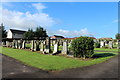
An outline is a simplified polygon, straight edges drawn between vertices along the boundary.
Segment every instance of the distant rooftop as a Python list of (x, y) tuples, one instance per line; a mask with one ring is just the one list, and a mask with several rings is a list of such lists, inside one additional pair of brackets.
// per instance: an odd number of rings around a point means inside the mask
[(13, 33), (21, 34), (24, 34), (26, 31), (13, 29), (11, 29), (9, 30)]

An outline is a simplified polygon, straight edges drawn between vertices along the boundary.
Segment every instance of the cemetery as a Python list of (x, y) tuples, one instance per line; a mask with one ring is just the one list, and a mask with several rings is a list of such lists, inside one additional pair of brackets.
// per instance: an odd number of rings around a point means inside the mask
[[(100, 40), (89, 38), (87, 38), (92, 40), (87, 42), (86, 38), (85, 40), (81, 40), (81, 43), (80, 41), (80, 37), (79, 40), (78, 40), (80, 44), (84, 44), (86, 45), (80, 45), (76, 44), (75, 39), (77, 42), (77, 38), (73, 39), (50, 39), (50, 37), (46, 37), (46, 39), (36, 39), (32, 40), (28, 39), (23, 39), (3, 40), (2, 45), (3, 45), (1, 53), (8, 56), (13, 58), (19, 61), (20, 61), (25, 64), (28, 65), (45, 70), (61, 70), (73, 68), (88, 66), (95, 64), (97, 64), (105, 61), (117, 55), (118, 55), (118, 50), (120, 47), (120, 46), (118, 46), (119, 41), (117, 40)], [(79, 51), (84, 54), (74, 54)], [(75, 48), (75, 49), (72, 49), (72, 46), (76, 47)], [(82, 50), (78, 48), (82, 47), (83, 46)], [(87, 45), (84, 43), (89, 43), (89, 45)], [(86, 37), (82, 37), (81, 39), (85, 38)], [(84, 55), (85, 53), (87, 55)], [(84, 47), (87, 46), (86, 48)], [(76, 45), (73, 45), (74, 44)], [(75, 51), (76, 49), (76, 52)], [(86, 51), (83, 51), (84, 50)]]

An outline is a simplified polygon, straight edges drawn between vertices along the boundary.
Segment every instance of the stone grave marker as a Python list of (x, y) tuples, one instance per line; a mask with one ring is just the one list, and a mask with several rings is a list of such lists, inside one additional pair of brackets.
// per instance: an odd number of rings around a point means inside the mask
[(63, 44), (62, 54), (67, 54), (68, 50), (67, 45), (67, 41), (64, 41)]
[(109, 48), (112, 49), (113, 47), (113, 42), (111, 41), (109, 41)]
[(48, 36), (46, 39), (46, 50), (45, 51), (46, 53), (50, 53), (51, 49), (50, 51), (50, 38)]

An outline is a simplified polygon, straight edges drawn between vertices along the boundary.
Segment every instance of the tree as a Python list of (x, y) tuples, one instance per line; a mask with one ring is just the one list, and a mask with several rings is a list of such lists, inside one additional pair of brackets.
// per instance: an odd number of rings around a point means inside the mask
[(34, 38), (34, 34), (33, 30), (29, 28), (27, 32), (25, 32), (23, 36), (24, 36), (25, 39), (33, 39)]
[(46, 34), (46, 29), (45, 31), (42, 27), (38, 26), (40, 27), (37, 27), (35, 32), (35, 36), (38, 40), (40, 37), (48, 37), (47, 32)]
[(115, 35), (116, 39), (120, 39), (120, 34), (118, 33)]
[(3, 25), (2, 23), (0, 27), (1, 28), (2, 36), (2, 38), (6, 38), (7, 37), (7, 33), (4, 26)]
[(36, 31), (31, 30), (33, 29), (28, 29), (28, 31), (24, 34), (24, 38), (29, 39), (35, 39), (33, 38), (38, 39), (41, 37), (48, 37), (47, 32), (46, 34), (46, 29), (45, 31), (42, 27), (38, 27), (37, 26)]
[(72, 44), (72, 49), (74, 52), (74, 57), (88, 58), (92, 57), (92, 56), (94, 53), (94, 42), (92, 38), (88, 37), (81, 37), (83, 36), (80, 37), (73, 40), (71, 46)]

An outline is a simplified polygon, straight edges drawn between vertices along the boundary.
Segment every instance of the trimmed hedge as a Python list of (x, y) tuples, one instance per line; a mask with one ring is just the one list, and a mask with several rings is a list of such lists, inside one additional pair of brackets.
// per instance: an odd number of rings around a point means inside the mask
[(78, 38), (73, 40), (71, 44), (72, 48), (72, 49), (74, 52), (74, 57), (88, 58), (92, 57), (94, 53), (94, 43), (93, 39), (89, 37), (84, 37), (82, 36)]

